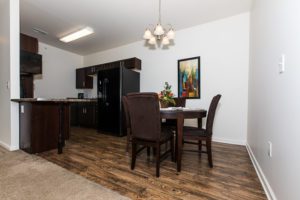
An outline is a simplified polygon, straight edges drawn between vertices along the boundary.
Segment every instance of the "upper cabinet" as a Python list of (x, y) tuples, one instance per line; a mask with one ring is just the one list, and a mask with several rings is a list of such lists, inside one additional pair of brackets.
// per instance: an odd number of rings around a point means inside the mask
[(79, 89), (92, 89), (93, 87), (93, 78), (89, 76), (88, 77), (87, 70), (86, 68), (79, 68), (81, 69), (76, 69), (76, 88)]
[(20, 49), (28, 52), (35, 53), (37, 54), (38, 52), (38, 41), (37, 39), (30, 36), (24, 34), (20, 34)]
[(137, 58), (131, 58), (129, 59), (125, 59), (127, 60), (120, 61), (121, 66), (123, 66), (128, 69), (132, 69), (141, 70), (141, 60)]
[(30, 74), (42, 74), (42, 55), (38, 54), (38, 39), (22, 34), (20, 36), (20, 73), (23, 74), (29, 75)]
[(93, 76), (97, 74), (99, 70), (118, 67), (124, 67), (128, 69), (132, 69), (141, 70), (141, 60), (135, 57), (131, 58), (114, 62), (96, 65), (88, 67), (77, 69), (76, 70), (76, 88), (79, 89), (92, 89), (93, 87)]

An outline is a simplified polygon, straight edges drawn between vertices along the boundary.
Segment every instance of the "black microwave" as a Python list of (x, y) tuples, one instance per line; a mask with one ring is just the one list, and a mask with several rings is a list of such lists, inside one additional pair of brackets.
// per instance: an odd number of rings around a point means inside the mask
[(22, 50), (20, 52), (20, 73), (23, 74), (42, 74), (42, 55), (26, 51)]

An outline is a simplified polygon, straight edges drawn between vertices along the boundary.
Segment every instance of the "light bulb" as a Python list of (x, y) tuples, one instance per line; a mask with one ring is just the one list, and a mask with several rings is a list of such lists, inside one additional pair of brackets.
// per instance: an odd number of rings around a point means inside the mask
[(144, 39), (149, 39), (153, 36), (152, 35), (151, 31), (147, 28), (143, 36)]
[(164, 36), (162, 40), (162, 44), (165, 45), (169, 45), (170, 44), (169, 40), (167, 36)]
[(156, 39), (153, 35), (148, 41), (149, 44), (154, 45), (156, 44)]
[(174, 39), (175, 37), (175, 33), (173, 29), (172, 28), (168, 31), (167, 36), (169, 39)]
[(156, 28), (155, 26), (154, 34), (159, 36), (164, 34), (164, 32), (163, 27), (159, 24), (157, 24)]

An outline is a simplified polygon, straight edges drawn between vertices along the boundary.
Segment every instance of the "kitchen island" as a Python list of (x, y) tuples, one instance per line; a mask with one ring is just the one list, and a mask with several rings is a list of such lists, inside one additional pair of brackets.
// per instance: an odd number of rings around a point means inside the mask
[(29, 153), (38, 153), (49, 150), (57, 148), (59, 154), (61, 154), (65, 143), (65, 139), (69, 139), (70, 123), (70, 104), (74, 103), (93, 102), (96, 100), (92, 99), (56, 99), (34, 98), (23, 98), (19, 99), (14, 99), (10, 100), (19, 103), (20, 121), (20, 149), (21, 149)]

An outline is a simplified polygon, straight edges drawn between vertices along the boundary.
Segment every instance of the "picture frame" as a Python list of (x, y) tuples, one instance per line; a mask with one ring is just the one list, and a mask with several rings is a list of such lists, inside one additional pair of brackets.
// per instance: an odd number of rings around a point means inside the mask
[(200, 77), (201, 79), (200, 69), (201, 65), (200, 64), (200, 56), (196, 57), (194, 57), (183, 59), (178, 60), (178, 97), (189, 99), (200, 99), (201, 96), (200, 91), (201, 93)]

